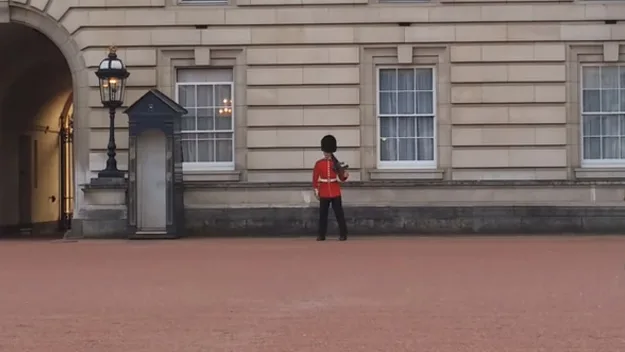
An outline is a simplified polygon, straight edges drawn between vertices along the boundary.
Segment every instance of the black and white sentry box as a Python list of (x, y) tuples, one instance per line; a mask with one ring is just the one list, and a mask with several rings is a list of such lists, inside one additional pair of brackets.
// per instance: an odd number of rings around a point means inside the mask
[(147, 238), (180, 238), (184, 230), (184, 215), (182, 167), (182, 154), (180, 128), (181, 119), (188, 111), (157, 89), (151, 89), (123, 112), (129, 116), (128, 210), (128, 219), (131, 235), (133, 239)]

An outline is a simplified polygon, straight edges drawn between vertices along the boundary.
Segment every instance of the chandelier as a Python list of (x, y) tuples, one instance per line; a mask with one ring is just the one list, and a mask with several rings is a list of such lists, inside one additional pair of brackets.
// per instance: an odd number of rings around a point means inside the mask
[(226, 116), (230, 116), (232, 113), (232, 100), (230, 99), (225, 99), (222, 101), (223, 105), (218, 111), (219, 115)]

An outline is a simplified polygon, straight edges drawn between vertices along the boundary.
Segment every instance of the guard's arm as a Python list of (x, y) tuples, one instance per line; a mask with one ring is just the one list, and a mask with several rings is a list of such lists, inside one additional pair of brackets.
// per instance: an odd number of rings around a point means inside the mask
[(313, 189), (316, 191), (318, 191), (319, 187), (319, 183), (320, 173), (319, 166), (318, 168), (319, 163), (317, 162), (314, 167), (313, 170), (312, 181), (313, 185)]
[(347, 180), (349, 176), (349, 174), (347, 170), (344, 171), (339, 174), (339, 179), (343, 182)]

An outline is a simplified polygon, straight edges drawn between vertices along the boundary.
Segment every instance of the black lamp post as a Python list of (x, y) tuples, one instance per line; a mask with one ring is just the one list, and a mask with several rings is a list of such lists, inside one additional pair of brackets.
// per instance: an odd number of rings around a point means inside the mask
[(96, 74), (99, 80), (99, 84), (101, 99), (103, 106), (109, 108), (109, 115), (110, 119), (109, 130), (109, 139), (107, 149), (108, 158), (106, 164), (106, 168), (98, 173), (98, 178), (124, 178), (124, 172), (117, 169), (115, 134), (114, 136), (115, 126), (114, 121), (117, 107), (122, 106), (125, 96), (126, 79), (128, 78), (129, 74), (124, 64), (117, 56), (115, 47), (111, 47), (108, 56), (100, 64)]

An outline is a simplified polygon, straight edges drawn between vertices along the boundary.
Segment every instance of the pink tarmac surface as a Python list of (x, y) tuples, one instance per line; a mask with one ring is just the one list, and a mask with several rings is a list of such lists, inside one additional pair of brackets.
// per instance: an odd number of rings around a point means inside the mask
[(41, 241), (0, 241), (0, 352), (222, 352), (272, 352), (291, 351), (320, 352), (376, 351), (391, 352), (500, 352), (513, 351), (578, 352), (625, 352), (625, 237), (504, 237), (500, 238), (353, 238), (346, 242), (316, 242), (310, 239), (215, 239), (144, 242), (116, 241), (83, 241), (72, 243)]

